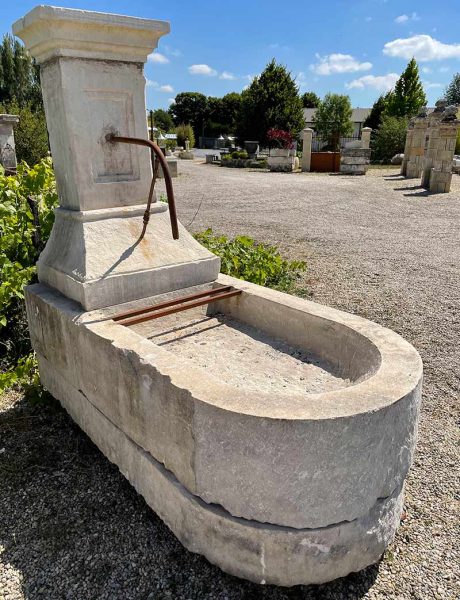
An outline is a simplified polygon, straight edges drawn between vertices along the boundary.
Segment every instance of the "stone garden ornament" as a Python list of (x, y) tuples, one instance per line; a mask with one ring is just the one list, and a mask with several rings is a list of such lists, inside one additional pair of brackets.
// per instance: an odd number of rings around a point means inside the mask
[(145, 112), (143, 63), (169, 28), (168, 22), (44, 6), (38, 6), (14, 24), (14, 30), (40, 65), (43, 96), (60, 199), (52, 234), (38, 264), (39, 283), (26, 288), (26, 298), (31, 337), (44, 384), (189, 550), (199, 553), (229, 573), (262, 584), (294, 585), (326, 582), (377, 562), (396, 533), (403, 505), (404, 482), (413, 457), (420, 404), (422, 363), (414, 348), (395, 333), (363, 318), (219, 274), (220, 260), (199, 244), (174, 217), (174, 205), (155, 201), (150, 146), (138, 142), (148, 139)]

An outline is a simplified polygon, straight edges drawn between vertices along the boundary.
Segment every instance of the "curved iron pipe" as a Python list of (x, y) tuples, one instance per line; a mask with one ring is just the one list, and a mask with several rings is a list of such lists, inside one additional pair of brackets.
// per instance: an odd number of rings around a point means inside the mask
[[(179, 239), (179, 232), (172, 180), (167, 162), (159, 146), (152, 141), (146, 139), (121, 136), (117, 136), (113, 134), (109, 134), (106, 139), (110, 142), (118, 142), (149, 147), (155, 154), (159, 163), (161, 164), (165, 181), (173, 240)], [(150, 216), (150, 209), (152, 201), (154, 187), (158, 169), (158, 163), (153, 172), (153, 176), (146, 211), (144, 217), (144, 226), (141, 234), (140, 239), (144, 237), (146, 229)]]

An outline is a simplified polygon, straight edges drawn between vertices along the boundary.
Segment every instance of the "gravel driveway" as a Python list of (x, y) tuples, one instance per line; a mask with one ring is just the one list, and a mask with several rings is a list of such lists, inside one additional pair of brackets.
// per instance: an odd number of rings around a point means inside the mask
[(365, 178), (304, 174), (274, 174), (236, 170), (183, 161), (179, 165), (181, 173), (175, 184), (180, 219), (195, 232), (211, 225), (216, 232), (247, 235), (279, 245), (288, 257), (308, 260), (309, 270), (302, 285), (307, 285), (314, 300), (365, 316), (397, 331), (417, 347), (425, 364), (424, 404), (416, 459), (407, 483), (405, 516), (395, 542), (379, 564), (326, 585), (286, 589), (256, 586), (222, 573), (201, 557), (187, 552), (118, 472), (56, 404), (34, 409), (13, 393), (0, 400), (0, 548), (3, 552), (0, 567), (0, 600), (27, 599), (233, 599), (340, 599), (347, 598), (442, 599), (460, 598), (459, 382), (460, 284), (460, 177), (454, 177), (453, 191), (447, 195), (429, 196), (412, 181), (401, 180), (395, 170), (371, 170)]

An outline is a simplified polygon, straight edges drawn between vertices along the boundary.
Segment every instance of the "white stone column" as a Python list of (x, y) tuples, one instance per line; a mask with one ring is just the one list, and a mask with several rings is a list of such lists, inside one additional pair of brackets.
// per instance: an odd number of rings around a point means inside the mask
[(0, 114), (0, 163), (6, 171), (14, 171), (17, 166), (15, 147), (14, 132), (13, 127), (19, 120), (19, 116), (8, 114)]
[(182, 228), (179, 242), (172, 239), (166, 203), (152, 204), (152, 216), (145, 238), (139, 240), (152, 174), (149, 150), (144, 147), (106, 141), (107, 134), (148, 139), (145, 103), (145, 81), (143, 66), (161, 36), (169, 32), (169, 23), (161, 21), (47, 6), (38, 6), (13, 25), (13, 30), (40, 65), (44, 104), (61, 207), (56, 212), (56, 221), (49, 241), (37, 264), (39, 279), (79, 302), (87, 309), (99, 308), (213, 280), (218, 274), (218, 259), (203, 248)]
[(302, 136), (303, 146), (301, 162), (301, 170), (304, 172), (309, 172), (311, 167), (312, 138), (313, 134), (313, 130), (310, 128), (305, 128), (302, 132)]
[(369, 149), (370, 147), (370, 141), (372, 130), (372, 128), (368, 127), (366, 127), (362, 129), (361, 138), (361, 147), (364, 149)]

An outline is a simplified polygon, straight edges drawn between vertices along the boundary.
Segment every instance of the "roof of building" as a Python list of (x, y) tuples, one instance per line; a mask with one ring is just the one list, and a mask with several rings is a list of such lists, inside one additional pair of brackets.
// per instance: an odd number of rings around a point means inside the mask
[[(371, 112), (371, 108), (352, 108), (352, 115), (351, 120), (356, 123), (360, 123), (364, 122)], [(316, 111), (316, 108), (304, 108), (304, 116), (306, 123), (313, 123), (313, 117)]]

